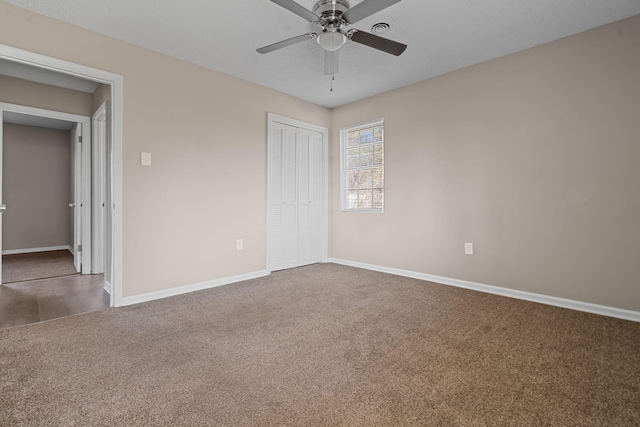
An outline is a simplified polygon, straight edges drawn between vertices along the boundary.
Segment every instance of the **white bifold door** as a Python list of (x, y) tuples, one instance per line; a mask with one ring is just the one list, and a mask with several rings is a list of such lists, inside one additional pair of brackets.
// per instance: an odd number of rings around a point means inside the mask
[(325, 235), (323, 222), (324, 202), (324, 149), (323, 135), (319, 132), (272, 121), (269, 149), (269, 268), (273, 271), (322, 262)]

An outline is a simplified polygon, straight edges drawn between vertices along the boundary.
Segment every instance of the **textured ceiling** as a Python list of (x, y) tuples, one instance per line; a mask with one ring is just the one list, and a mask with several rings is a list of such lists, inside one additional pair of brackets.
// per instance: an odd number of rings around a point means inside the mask
[[(334, 107), (458, 69), (545, 43), (640, 13), (640, 0), (404, 0), (352, 26), (369, 32), (374, 23), (389, 22), (392, 29), (382, 36), (407, 44), (409, 48), (398, 58), (350, 41), (340, 49), (340, 70), (334, 83), (334, 91), (330, 92), (330, 77), (323, 75), (323, 49), (311, 40), (264, 55), (257, 53), (257, 48), (308, 32), (317, 31), (317, 27), (268, 0), (181, 0), (111, 0), (102, 2), (82, 0), (5, 0), (9, 3), (122, 40), (246, 80), (328, 107)], [(309, 9), (313, 8), (314, 0), (297, 0), (301, 5)], [(352, 7), (361, 0), (352, 0)]]

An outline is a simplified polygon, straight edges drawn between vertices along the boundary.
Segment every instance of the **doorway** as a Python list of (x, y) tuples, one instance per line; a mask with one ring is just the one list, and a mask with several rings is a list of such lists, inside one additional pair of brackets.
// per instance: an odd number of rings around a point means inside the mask
[(0, 153), (1, 163), (0, 190), (7, 209), (0, 224), (0, 243), (2, 250), (2, 285), (0, 289), (0, 328), (16, 326), (107, 308), (110, 304), (110, 298), (106, 290), (104, 274), (88, 275), (92, 268), (90, 254), (84, 254), (83, 247), (92, 248), (92, 233), (86, 231), (96, 228), (96, 224), (87, 224), (87, 218), (91, 216), (90, 160), (91, 139), (86, 138), (89, 118), (10, 104), (0, 103)]
[[(0, 197), (5, 205), (9, 202), (9, 211), (4, 213), (0, 227), (0, 247), (3, 255), (48, 252), (68, 248), (72, 255), (76, 272), (91, 274), (91, 193), (90, 176), (91, 146), (89, 138), (82, 139), (91, 125), (88, 117), (0, 102), (0, 165)], [(8, 147), (14, 158), (4, 158), (4, 128), (6, 124), (11, 131), (12, 138)], [(2, 188), (8, 186), (14, 191), (3, 196)], [(61, 156), (68, 156), (68, 169), (58, 166), (66, 162)], [(2, 279), (2, 264), (0, 261), (0, 284), (8, 281)], [(4, 231), (6, 221), (12, 226)], [(59, 182), (65, 175), (68, 183)], [(70, 218), (67, 223), (61, 223), (65, 218)], [(64, 236), (65, 231), (67, 224), (70, 228)], [(3, 247), (3, 242), (9, 243), (8, 247)], [(3, 162), (7, 170), (3, 171)]]
[[(3, 45), (0, 45), (0, 60), (7, 61), (47, 73), (62, 75), (104, 84), (109, 87), (111, 100), (108, 109), (111, 119), (108, 124), (111, 142), (110, 151), (106, 156), (108, 160), (107, 169), (106, 192), (112, 195), (108, 201), (109, 205), (105, 204), (105, 226), (104, 247), (111, 248), (111, 256), (107, 257), (107, 261), (104, 266), (105, 276), (109, 277), (111, 290), (110, 301), (110, 306), (120, 306), (122, 301), (122, 148), (122, 107), (123, 85), (122, 77), (112, 73), (68, 62)], [(87, 273), (91, 273), (91, 243), (86, 248), (82, 242), (82, 252), (85, 257), (82, 266), (88, 265), (89, 269)], [(90, 195), (84, 200), (91, 200), (91, 190), (90, 185), (81, 191)], [(91, 231), (90, 227), (83, 229), (81, 233), (91, 236)], [(90, 129), (90, 119), (85, 129)], [(91, 164), (89, 156), (86, 165)], [(90, 216), (85, 223), (90, 224)], [(85, 209), (86, 213), (91, 209)]]

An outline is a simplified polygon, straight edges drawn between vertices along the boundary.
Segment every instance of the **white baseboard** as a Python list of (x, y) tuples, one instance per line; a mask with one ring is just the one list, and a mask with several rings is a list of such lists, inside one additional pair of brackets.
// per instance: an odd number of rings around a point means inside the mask
[(103, 288), (110, 296), (111, 294), (112, 290), (112, 286), (111, 283), (110, 283), (105, 280), (105, 284)]
[(187, 285), (169, 289), (128, 297), (123, 297), (117, 306), (126, 306), (150, 301), (192, 292), (216, 287), (253, 279), (267, 276), (271, 273), (267, 270), (262, 270), (255, 272), (219, 279)]
[(545, 295), (499, 287), (473, 282), (416, 272), (346, 260), (333, 258), (329, 258), (329, 262), (375, 271), (453, 286), (493, 294), (539, 303), (555, 306), (601, 315), (633, 321), (640, 322), (640, 312), (622, 309), (578, 301)]
[(4, 250), (2, 251), (2, 255), (9, 255), (18, 254), (31, 253), (42, 252), (62, 250), (68, 250), (73, 253), (72, 247), (68, 245), (63, 246), (53, 246), (49, 247), (31, 248), (20, 249)]

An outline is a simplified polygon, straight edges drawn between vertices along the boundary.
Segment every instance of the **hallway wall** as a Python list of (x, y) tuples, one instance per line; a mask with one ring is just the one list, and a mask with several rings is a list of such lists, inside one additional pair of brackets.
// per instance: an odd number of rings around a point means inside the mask
[(0, 75), (0, 102), (15, 104), (55, 111), (86, 116), (90, 116), (93, 112), (93, 94), (83, 92), (54, 86), (25, 80), (7, 76)]
[(71, 245), (70, 217), (72, 212), (68, 205), (70, 198), (69, 183), (71, 179), (70, 131), (67, 131), (4, 123), (3, 128), (4, 152), (2, 190), (4, 203), (8, 209), (2, 216), (3, 225), (2, 242), (3, 251), (12, 250), (66, 246)]

